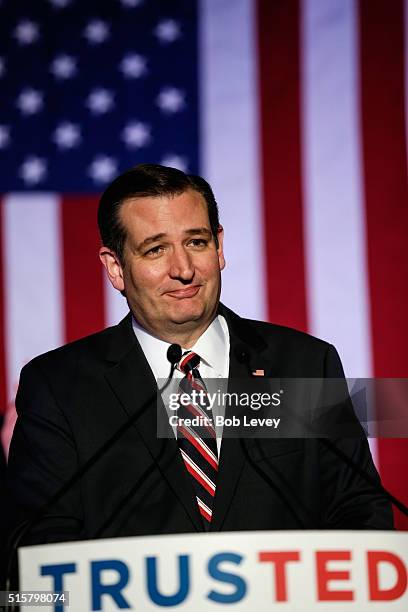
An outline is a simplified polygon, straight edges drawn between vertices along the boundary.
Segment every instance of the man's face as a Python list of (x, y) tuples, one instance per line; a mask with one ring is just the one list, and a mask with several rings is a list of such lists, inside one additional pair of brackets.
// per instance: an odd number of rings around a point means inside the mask
[(133, 198), (125, 201), (118, 212), (126, 232), (124, 256), (125, 266), (118, 266), (116, 278), (112, 282), (117, 289), (124, 291), (132, 311), (139, 323), (154, 335), (168, 341), (182, 334), (199, 337), (213, 319), (218, 304), (221, 285), (221, 271), (225, 265), (222, 248), (223, 232), (221, 227), (218, 233), (219, 246), (217, 250), (210, 226), (206, 202), (199, 192), (190, 189), (181, 194), (174, 196)]

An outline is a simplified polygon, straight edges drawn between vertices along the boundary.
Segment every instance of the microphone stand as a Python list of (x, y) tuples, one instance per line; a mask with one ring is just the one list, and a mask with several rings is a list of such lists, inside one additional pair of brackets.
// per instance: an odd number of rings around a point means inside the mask
[[(5, 591), (10, 591), (12, 566), (17, 549), (23, 537), (27, 535), (35, 525), (39, 523), (43, 518), (61, 518), (60, 514), (47, 517), (46, 512), (56, 503), (71, 489), (128, 430), (147, 409), (151, 404), (153, 400), (167, 388), (171, 381), (176, 365), (181, 360), (182, 352), (180, 345), (172, 344), (168, 349), (167, 354), (167, 358), (171, 365), (169, 375), (164, 385), (142, 405), (142, 407), (127, 419), (123, 424), (63, 485), (50, 497), (48, 501), (35, 512), (30, 519), (28, 519), (18, 526), (14, 532), (9, 545), (9, 555), (6, 568), (5, 585)], [(13, 606), (12, 610), (16, 610)]]
[[(334, 454), (355, 473), (356, 473), (374, 489), (390, 502), (407, 517), (408, 515), (408, 507), (406, 506), (379, 483), (369, 474), (366, 473), (356, 462), (351, 459), (328, 438), (319, 438), (319, 440), (328, 450)], [(239, 362), (246, 366), (250, 378), (254, 378), (250, 366), (250, 354), (245, 345), (240, 344), (236, 347), (235, 354)], [(250, 458), (247, 448), (242, 441), (242, 445), (245, 455), (253, 467), (255, 462)], [(257, 465), (256, 470), (259, 474), (261, 471)], [(297, 421), (298, 416), (292, 415)], [(271, 485), (269, 477), (267, 483)], [(286, 498), (284, 501), (288, 504)], [(306, 427), (305, 423), (301, 424)], [(294, 513), (292, 509), (290, 510)], [(296, 519), (300, 522), (298, 518)]]

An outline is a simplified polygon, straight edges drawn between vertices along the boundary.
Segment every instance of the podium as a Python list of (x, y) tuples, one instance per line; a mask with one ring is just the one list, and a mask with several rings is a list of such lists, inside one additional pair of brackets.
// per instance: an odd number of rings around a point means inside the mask
[(64, 592), (69, 598), (69, 605), (58, 602), (37, 607), (21, 606), (22, 610), (66, 611), (76, 612), (132, 610), (146, 612), (168, 609), (192, 612), (227, 610), (256, 612), (277, 611), (294, 612), (312, 610), (325, 612), (408, 611), (407, 569), (408, 565), (408, 533), (377, 531), (253, 531), (241, 532), (163, 535), (97, 540), (24, 547), (19, 550), (20, 591)]

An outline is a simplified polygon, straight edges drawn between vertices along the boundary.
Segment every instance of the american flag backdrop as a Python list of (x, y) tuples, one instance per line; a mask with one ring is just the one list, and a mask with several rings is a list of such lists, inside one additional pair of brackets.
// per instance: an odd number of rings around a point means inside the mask
[[(139, 162), (157, 162), (204, 175), (214, 188), (226, 234), (227, 267), (223, 274), (223, 301), (241, 314), (296, 327), (336, 344), (349, 377), (408, 377), (408, 246), (407, 105), (408, 10), (403, 0), (26, 0), (0, 0), (0, 282), (0, 410), (3, 414), (3, 444), (6, 449), (14, 418), (13, 403), (21, 367), (35, 355), (119, 321), (127, 310), (124, 298), (108, 287), (99, 262), (96, 214), (98, 195), (116, 174)], [(379, 439), (371, 444), (385, 487), (408, 504), (408, 441)], [(401, 515), (396, 515), (398, 527), (408, 528)]]

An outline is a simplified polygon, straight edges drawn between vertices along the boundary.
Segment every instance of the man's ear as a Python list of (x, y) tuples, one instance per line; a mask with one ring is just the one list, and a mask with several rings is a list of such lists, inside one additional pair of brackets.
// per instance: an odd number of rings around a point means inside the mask
[(224, 269), (226, 264), (223, 250), (223, 246), (224, 232), (223, 228), (220, 224), (217, 231), (218, 247), (217, 251), (219, 262), (220, 270)]
[(99, 249), (99, 257), (107, 272), (108, 277), (113, 287), (122, 293), (124, 290), (124, 281), (123, 268), (115, 252), (104, 246)]

